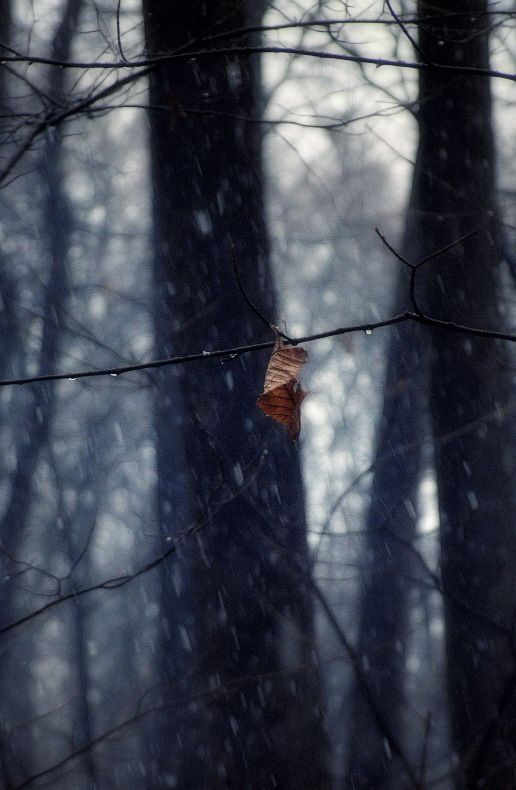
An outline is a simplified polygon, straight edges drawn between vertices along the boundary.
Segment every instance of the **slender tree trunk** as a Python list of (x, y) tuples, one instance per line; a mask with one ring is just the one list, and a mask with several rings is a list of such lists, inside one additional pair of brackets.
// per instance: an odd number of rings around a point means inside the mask
[[(48, 134), (40, 167), (41, 174), (45, 188), (45, 195), (43, 220), (48, 233), (50, 271), (45, 291), (42, 310), (44, 322), (39, 364), (39, 373), (48, 373), (54, 369), (58, 355), (64, 304), (69, 291), (67, 264), (68, 247), (71, 228), (70, 206), (62, 186), (62, 131)], [(30, 489), (41, 449), (47, 442), (54, 402), (54, 388), (52, 384), (38, 384), (33, 389), (33, 400), (25, 423), (31, 427), (25, 432), (26, 442), (20, 447), (16, 473), (13, 480), (11, 498), (0, 528), (3, 544), (8, 554), (14, 558), (22, 535), (24, 521), (31, 502)], [(53, 42), (52, 55), (56, 60), (65, 61), (69, 59), (71, 44), (82, 0), (68, 0)], [(64, 70), (52, 69), (49, 88), (51, 95), (58, 101), (62, 101), (65, 94)]]
[[(20, 585), (17, 571), (25, 565), (18, 562), (20, 547), (23, 543), (27, 518), (32, 504), (33, 479), (42, 451), (48, 441), (55, 401), (53, 384), (44, 384), (33, 387), (31, 400), (25, 410), (22, 438), (17, 447), (17, 465), (11, 481), (10, 499), (0, 521), (0, 536), (5, 579), (2, 587), (0, 620), (4, 626), (13, 620), (13, 608)], [(39, 170), (45, 187), (45, 197), (42, 208), (49, 245), (48, 253), (50, 270), (43, 299), (42, 312), (44, 322), (38, 367), (41, 374), (54, 371), (59, 351), (62, 312), (68, 292), (67, 260), (71, 221), (69, 204), (62, 187), (62, 138), (59, 129), (48, 133)], [(52, 57), (63, 62), (68, 59), (82, 0), (68, 0), (52, 43)], [(20, 741), (19, 735), (17, 744), (12, 737), (9, 746), (2, 745), (2, 764), (5, 769), (7, 788), (20, 774), (20, 764), (24, 759), (18, 754)], [(1, 294), (8, 308), (1, 320), (9, 337), (18, 339), (16, 314), (10, 308), (9, 300), (13, 289), (7, 289)], [(58, 102), (62, 102), (65, 92), (65, 70), (52, 69), (48, 90)], [(20, 695), (13, 710), (4, 710), (5, 722), (9, 725), (17, 707), (31, 709), (30, 695), (25, 687), (27, 676), (21, 675)], [(8, 661), (0, 667), (0, 684), (12, 683), (11, 670)], [(29, 763), (23, 765), (23, 772), (30, 771)], [(7, 349), (15, 346), (12, 341), (5, 344)], [(19, 353), (21, 344), (17, 343), (15, 349)], [(2, 281), (8, 283), (8, 279), (0, 275)]]
[[(357, 684), (354, 690), (349, 772), (344, 784), (350, 788), (398, 788), (405, 773), (403, 762), (387, 744), (393, 737), (403, 750), (405, 661), (409, 627), (409, 597), (414, 558), (409, 550), (416, 533), (419, 485), (421, 470), (421, 450), (426, 424), (425, 383), (425, 344), (421, 328), (415, 325), (403, 324), (394, 330), (389, 343), (383, 407), (379, 426), (370, 504), (365, 523), (364, 570), (361, 579), (360, 627), (358, 648), (367, 689)], [(410, 208), (403, 253), (407, 258), (417, 260), (417, 238), (413, 234), (412, 212)], [(407, 309), (409, 292), (407, 273), (403, 269), (400, 274), (396, 304), (399, 309)], [(376, 713), (371, 708), (370, 700), (374, 701)], [(381, 725), (377, 713), (381, 714)]]
[[(20, 373), (21, 339), (17, 326), (14, 308), (16, 297), (16, 288), (10, 271), (8, 258), (0, 245), (0, 290), (2, 305), (0, 312), (0, 334), (2, 345), (2, 353), (0, 361), (0, 373), (2, 377), (15, 376)], [(12, 131), (12, 121), (9, 117), (9, 87), (7, 83), (7, 72), (6, 68), (0, 68), (0, 146), (5, 143)], [(11, 36), (11, 0), (0, 0), (0, 41), (8, 46)], [(3, 202), (2, 207), (2, 214), (6, 206)]]
[[(162, 407), (157, 422), (163, 530), (173, 532), (193, 521), (199, 524), (192, 567), (188, 581), (196, 626), (186, 636), (196, 650), (189, 666), (199, 666), (202, 689), (194, 732), (184, 733), (196, 746), (187, 769), (197, 788), (324, 788), (328, 786), (317, 674), (313, 661), (312, 608), (302, 577), (307, 555), (302, 487), (297, 450), (258, 411), (254, 402), (262, 387), (266, 360), (263, 355), (247, 355), (220, 363), (187, 365), (178, 377), (165, 372), (159, 380)], [(246, 290), (267, 316), (273, 317), (274, 306), (262, 201), (259, 125), (251, 121), (260, 115), (258, 62), (246, 57), (208, 55), (161, 65), (151, 76), (151, 139), (156, 239), (156, 327), (160, 354), (179, 349), (214, 349), (272, 337), (242, 300), (232, 269), (230, 245), (233, 241)], [(149, 0), (144, 5), (149, 54), (167, 53), (193, 39), (196, 49), (213, 46), (197, 38), (244, 27), (260, 18), (257, 7), (250, 15), (245, 2), (165, 3)], [(189, 625), (186, 614), (182, 624), (183, 642)], [(179, 485), (179, 514), (173, 507)]]
[[(516, 602), (516, 574), (514, 408), (509, 358), (503, 343), (437, 330), (432, 333), (433, 349), (430, 402), (436, 448), (436, 472), (441, 520), (443, 585), (446, 591), (445, 602), (449, 693), (454, 742), (466, 788), (507, 788), (516, 785), (515, 757), (516, 718), (515, 699), (516, 674), (513, 631)], [(427, 254), (473, 230), (476, 235), (425, 265), (417, 291), (422, 309), (435, 317), (475, 326), (504, 328), (498, 283), (500, 235), (496, 220), (494, 143), (491, 125), (490, 84), (486, 77), (452, 73), (427, 67), (420, 75), (420, 137), (414, 187), (421, 220), (421, 234)], [(477, 0), (470, 2), (418, 3), (421, 51), (433, 63), (489, 69), (487, 2)]]
[[(73, 486), (79, 495), (73, 513), (68, 513), (65, 504), (61, 502), (60, 510), (63, 520), (62, 532), (65, 550), (71, 569), (70, 581), (73, 591), (86, 587), (90, 582), (90, 559), (87, 547), (93, 537), (97, 515), (97, 499), (92, 504), (83, 493), (98, 490), (99, 468), (91, 459), (100, 457), (98, 447), (104, 439), (106, 430), (105, 417), (101, 417), (87, 425), (88, 434), (85, 442), (89, 455), (82, 459), (72, 474), (68, 469), (66, 475), (60, 476), (58, 464), (52, 454), (52, 463), (59, 491), (63, 492), (65, 488)], [(76, 597), (70, 601), (67, 614), (70, 630), (70, 646), (69, 659), (71, 666), (70, 672), (73, 679), (71, 684), (74, 748), (84, 748), (93, 741), (95, 730), (89, 696), (92, 686), (90, 660), (88, 656), (88, 640), (91, 636), (90, 622), (94, 611), (83, 598)], [(94, 750), (85, 748), (83, 775), (93, 790), (99, 789), (102, 785)]]

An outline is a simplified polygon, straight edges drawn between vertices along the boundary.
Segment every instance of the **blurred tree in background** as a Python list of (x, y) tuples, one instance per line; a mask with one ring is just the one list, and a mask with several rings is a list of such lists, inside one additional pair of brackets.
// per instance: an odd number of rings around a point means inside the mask
[[(0, 333), (3, 348), (0, 389), (0, 530), (2, 570), (0, 632), (0, 783), (2, 787), (146, 788), (510, 788), (515, 778), (514, 524), (513, 340), (514, 135), (511, 129), (515, 11), (484, 2), (370, 4), (210, 2), (175, 3), (8, 0), (0, 4), (0, 184)], [(301, 439), (304, 485), (298, 446), (256, 407), (274, 338), (270, 322), (308, 348)]]
[[(368, 530), (375, 554), (363, 601), (361, 653), (370, 656), (369, 676), (383, 713), (394, 732), (403, 732), (404, 668), (408, 638), (407, 589), (415, 570), (414, 545), (417, 516), (418, 459), (427, 429), (432, 439), (441, 530), (441, 581), (445, 611), (448, 684), (453, 743), (460, 765), (458, 786), (510, 787), (514, 781), (512, 762), (515, 655), (512, 642), (515, 573), (513, 389), (508, 348), (499, 342), (436, 328), (401, 328), (391, 342), (390, 361)], [(414, 266), (448, 244), (453, 246), (411, 271), (404, 269), (404, 307), (445, 322), (503, 331), (507, 328), (501, 305), (499, 265), (502, 257), (502, 230), (495, 192), (495, 162), (489, 80), (473, 70), (489, 70), (488, 36), (491, 22), (488, 3), (433, 5), (422, 2), (418, 4), (418, 54), (421, 65), (417, 111), (419, 138), (403, 252)], [(368, 739), (359, 714), (350, 775), (351, 786), (399, 786), (399, 771), (387, 757), (381, 739)], [(429, 376), (430, 428), (423, 394)], [(467, 71), (462, 75), (452, 71), (458, 63)], [(458, 245), (453, 242), (474, 233)]]

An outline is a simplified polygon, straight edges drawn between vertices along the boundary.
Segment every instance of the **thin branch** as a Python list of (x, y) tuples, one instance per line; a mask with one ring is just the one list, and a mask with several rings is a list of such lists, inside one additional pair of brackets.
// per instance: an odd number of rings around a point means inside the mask
[(130, 65), (128, 60), (126, 58), (123, 49), (121, 37), (120, 19), (121, 9), (121, 0), (118, 0), (117, 4), (116, 17), (116, 22), (117, 36), (118, 46), (121, 58), (124, 62)]
[(414, 268), (414, 264), (409, 261), (404, 257), (389, 243), (385, 237), (380, 231), (378, 227), (375, 227), (375, 232), (379, 237), (383, 243), (396, 258), (401, 262), (410, 268)]
[[(408, 30), (405, 23), (401, 18), (394, 10), (390, 1), (391, 0), (384, 0), (393, 18), (403, 33), (412, 45), (417, 53), (419, 54), (423, 62), (429, 65), (434, 65), (421, 49), (417, 41)], [(417, 23), (421, 25), (421, 22)]]
[[(250, 308), (269, 329), (273, 329), (273, 326), (269, 320), (263, 315), (248, 296), (245, 290), (241, 279), (237, 262), (235, 246), (233, 242), (231, 247), (233, 267), (236, 279), (239, 289), (245, 301)], [(282, 336), (289, 340), (289, 338), (284, 335)]]
[(490, 718), (485, 727), (479, 744), (475, 752), (468, 774), (469, 783), (471, 787), (480, 787), (484, 785), (488, 786), (488, 776), (494, 770), (495, 772), (499, 770), (499, 766), (491, 767), (491, 770), (487, 775), (484, 769), (488, 756), (488, 752), (501, 728), (504, 726), (504, 716), (513, 700), (516, 687), (516, 667), (508, 679), (498, 701), (496, 715)]
[(232, 502), (246, 492), (254, 483), (261, 469), (268, 450), (264, 446), (260, 453), (255, 469), (237, 489), (224, 499), (214, 504), (212, 508), (204, 519), (193, 522), (180, 533), (168, 549), (145, 563), (132, 573), (110, 578), (98, 583), (60, 595), (37, 609), (1, 628), (0, 635), (10, 631), (28, 622), (44, 613), (69, 600), (76, 600), (95, 591), (114, 589), (124, 586), (157, 567), (177, 551), (189, 537), (195, 534), (210, 523), (215, 515), (219, 512), (228, 504)]
[(477, 233), (478, 229), (471, 231), (428, 255), (416, 263), (412, 263), (405, 258), (397, 251), (392, 246), (381, 233), (377, 227), (375, 231), (383, 243), (396, 257), (399, 260), (411, 270), (410, 285), (410, 298), (415, 312), (423, 321), (426, 318), (418, 304), (415, 293), (416, 281), (416, 273), (421, 266), (451, 249)]
[(418, 268), (427, 262), (440, 255), (446, 252), (474, 235), (480, 230), (477, 228), (467, 233), (443, 247), (430, 254), (414, 265), (414, 268)]
[(58, 113), (52, 113), (47, 116), (34, 127), (18, 150), (12, 155), (5, 166), (0, 172), (0, 184), (5, 180), (12, 170), (22, 157), (31, 147), (37, 137), (51, 127), (58, 127), (66, 120), (89, 109), (97, 102), (111, 95), (140, 77), (147, 75), (152, 69), (149, 67), (135, 74), (131, 74), (119, 80), (100, 91), (81, 100), (69, 108)]
[(471, 67), (449, 64), (433, 64), (386, 58), (377, 58), (293, 47), (265, 45), (261, 46), (232, 46), (193, 50), (187, 49), (153, 58), (145, 58), (134, 61), (89, 61), (62, 62), (50, 58), (20, 55), (1, 57), (0, 62), (14, 62), (37, 63), (62, 68), (91, 69), (102, 69), (153, 68), (161, 64), (179, 60), (186, 60), (217, 56), (224, 57), (230, 55), (279, 54), (301, 56), (314, 58), (372, 65), (376, 67), (388, 67), (401, 68), (419, 71), (435, 70), (461, 75), (503, 79), (512, 82), (516, 82), (516, 74), (478, 67)]
[[(156, 360), (144, 363), (137, 363), (119, 367), (104, 368), (97, 370), (79, 371), (56, 374), (40, 375), (22, 378), (0, 380), (0, 387), (25, 385), (49, 381), (69, 380), (69, 381), (100, 376), (110, 376), (115, 377), (131, 372), (155, 369), (211, 359), (231, 360), (244, 354), (274, 347), (274, 341), (265, 341), (244, 346), (193, 353), (166, 359)], [(409, 321), (455, 333), (488, 339), (496, 339), (516, 343), (516, 334), (474, 327), (434, 318), (411, 311), (405, 311), (392, 317), (374, 322), (368, 322), (338, 328), (297, 338), (289, 338), (288, 341), (292, 346), (357, 332), (371, 333), (375, 330)]]
[(378, 727), (382, 735), (386, 740), (392, 753), (400, 759), (415, 789), (421, 790), (422, 786), (413, 769), (407, 759), (400, 743), (391, 731), (376, 702), (362, 667), (359, 655), (347, 637), (340, 625), (322, 590), (310, 576), (306, 574), (306, 581), (309, 587), (322, 606), (331, 625), (349, 656), (359, 686), (366, 699)]
[[(89, 751), (93, 751), (100, 745), (111, 740), (123, 731), (139, 722), (145, 717), (164, 710), (168, 710), (171, 703), (162, 700), (155, 704), (144, 707), (144, 700), (147, 692), (144, 692), (132, 716), (106, 730), (91, 740), (79, 747), (75, 747), (73, 751), (51, 766), (29, 777), (16, 786), (10, 786), (10, 790), (23, 790), (41, 779), (45, 778), (48, 782), (51, 776), (84, 755)], [(213, 700), (220, 697), (227, 701), (227, 695), (239, 693), (246, 689), (271, 680), (277, 677), (283, 677), (295, 679), (299, 675), (314, 671), (314, 664), (301, 664), (295, 667), (275, 669), (269, 672), (262, 672), (226, 681), (216, 690), (203, 688), (173, 701), (174, 706), (186, 706), (204, 699), (208, 696)], [(336, 659), (328, 659), (323, 663), (328, 663)], [(189, 672), (182, 677), (187, 677)], [(45, 786), (50, 787), (49, 783)]]

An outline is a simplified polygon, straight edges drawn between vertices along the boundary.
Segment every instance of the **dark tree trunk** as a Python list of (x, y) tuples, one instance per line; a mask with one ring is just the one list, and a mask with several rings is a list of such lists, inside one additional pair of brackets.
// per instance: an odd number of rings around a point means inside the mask
[[(406, 771), (403, 761), (388, 742), (393, 739), (403, 750), (405, 661), (409, 627), (411, 577), (414, 571), (411, 547), (416, 532), (422, 444), (426, 425), (424, 337), (418, 325), (402, 324), (394, 330), (389, 343), (383, 407), (379, 426), (370, 504), (365, 523), (364, 570), (361, 577), (360, 626), (358, 650), (364, 674), (354, 690), (349, 772), (344, 782), (348, 788), (398, 788)], [(403, 252), (407, 259), (418, 260), (417, 237), (412, 236), (413, 224), (410, 209)], [(399, 278), (396, 305), (399, 310), (409, 307), (408, 273), (403, 269)]]
[[(185, 549), (181, 589), (176, 597), (169, 591), (170, 638), (171, 668), (180, 678), (198, 668), (197, 708), (176, 752), (180, 767), (197, 788), (327, 788), (325, 739), (322, 732), (318, 676), (313, 657), (312, 606), (303, 580), (307, 556), (303, 494), (297, 450), (256, 408), (255, 401), (262, 388), (267, 355), (248, 354), (233, 360), (188, 364), (180, 372), (164, 371), (158, 378), (160, 405), (157, 418), (161, 529), (176, 534), (193, 522), (200, 527)], [(272, 321), (274, 304), (263, 211), (259, 125), (251, 121), (260, 115), (258, 61), (234, 56), (207, 55), (193, 59), (165, 62), (151, 74), (151, 139), (156, 245), (156, 328), (159, 354), (228, 347), (271, 338), (271, 334), (248, 309), (237, 287), (230, 256), (233, 241), (246, 291)], [(147, 0), (144, 7), (149, 54), (163, 54), (194, 40), (194, 49), (213, 46), (197, 38), (239, 29), (260, 18), (257, 9), (248, 14), (245, 2), (169, 3)], [(185, 634), (194, 647), (193, 657), (185, 654)]]
[[(454, 747), (460, 759), (459, 786), (505, 788), (515, 785), (514, 761), (516, 673), (512, 632), (516, 599), (514, 576), (516, 565), (513, 408), (508, 353), (503, 344), (435, 329), (431, 334), (430, 401), (442, 535), (442, 577), (444, 586), (450, 709)], [(496, 218), (494, 151), (489, 81), (486, 77), (447, 72), (429, 64), (489, 68), (486, 2), (458, 2), (435, 5), (419, 1), (421, 57), (428, 63), (420, 74), (419, 142), (404, 249), (405, 257), (415, 262), (475, 229), (476, 235), (428, 263), (418, 273), (415, 295), (421, 310), (434, 317), (474, 326), (504, 328), (498, 281), (500, 234)], [(384, 703), (386, 721), (395, 733), (399, 727), (403, 669), (401, 657), (396, 658), (394, 640), (403, 637), (406, 620), (406, 603), (402, 583), (390, 574), (403, 572), (402, 556), (391, 546), (392, 537), (382, 543), (382, 531), (389, 518), (401, 538), (410, 539), (411, 519), (405, 512), (400, 523), (395, 503), (413, 498), (418, 479), (416, 447), (423, 435), (424, 411), (415, 409), (424, 375), (418, 373), (406, 333), (401, 343), (395, 338), (390, 350), (386, 394), (366, 541), (375, 565), (364, 586), (360, 651), (366, 657), (372, 689)], [(393, 768), (382, 751), (382, 737), (365, 737), (372, 715), (363, 712), (358, 715), (351, 762), (352, 786), (379, 787), (392, 782)], [(411, 445), (401, 463), (393, 465), (400, 442)], [(408, 393), (396, 391), (396, 380), (409, 382)], [(411, 388), (416, 400), (408, 404)], [(380, 461), (387, 454), (389, 465)]]
[[(508, 788), (516, 784), (515, 759), (516, 715), (514, 694), (516, 678), (513, 632), (516, 599), (515, 570), (516, 566), (514, 420), (509, 359), (506, 347), (499, 342), (437, 330), (432, 333), (431, 401), (442, 540), (442, 575), (445, 599), (449, 693), (454, 744), (467, 788)], [(498, 283), (500, 234), (496, 219), (494, 147), (492, 134), (490, 84), (486, 77), (454, 73), (427, 67), (420, 76), (420, 138), (414, 188), (421, 221), (421, 234), (427, 254), (475, 229), (476, 235), (425, 265), (417, 291), (422, 309), (435, 317), (479, 327), (504, 328)], [(487, 2), (471, 2), (419, 3), (421, 51), (433, 63), (489, 69)]]

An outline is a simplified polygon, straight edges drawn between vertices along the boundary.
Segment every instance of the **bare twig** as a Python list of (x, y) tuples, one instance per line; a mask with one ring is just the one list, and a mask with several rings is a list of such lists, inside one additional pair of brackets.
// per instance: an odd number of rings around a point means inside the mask
[(400, 759), (415, 790), (421, 790), (422, 786), (419, 780), (405, 755), (401, 745), (391, 730), (374, 698), (373, 694), (361, 665), (360, 657), (342, 629), (334, 612), (321, 589), (310, 576), (306, 574), (306, 581), (325, 612), (330, 623), (339, 639), (349, 656), (359, 686), (370, 708), (377, 725), (382, 735), (386, 740), (392, 753)]
[(178, 550), (185, 542), (190, 537), (212, 522), (213, 517), (227, 505), (232, 502), (247, 491), (249, 487), (253, 485), (260, 471), (267, 453), (267, 448), (263, 447), (254, 470), (242, 484), (236, 490), (219, 502), (214, 504), (212, 508), (205, 518), (194, 522), (179, 533), (175, 538), (171, 546), (164, 552), (145, 563), (132, 573), (110, 578), (90, 586), (74, 590), (64, 595), (60, 595), (37, 609), (1, 628), (0, 635), (10, 631), (30, 621), (69, 600), (77, 599), (96, 591), (114, 589), (124, 586), (150, 571), (161, 564)]
[(421, 310), (418, 304), (415, 293), (416, 279), (416, 274), (419, 268), (428, 262), (455, 247), (478, 232), (478, 228), (471, 231), (428, 255), (416, 263), (410, 262), (397, 251), (386, 239), (376, 226), (375, 231), (384, 244), (396, 257), (399, 260), (411, 270), (410, 285), (410, 296), (414, 311), (424, 322), (426, 317)]
[[(269, 329), (273, 329), (273, 324), (265, 317), (248, 296), (245, 290), (241, 279), (237, 262), (235, 245), (232, 243), (231, 247), (233, 264), (236, 280), (240, 291), (246, 303), (258, 317)], [(291, 339), (277, 329), (280, 335), (288, 341)]]
[(70, 107), (60, 112), (50, 113), (41, 121), (34, 126), (23, 143), (14, 153), (0, 172), (0, 185), (5, 180), (22, 157), (31, 147), (37, 138), (49, 128), (60, 126), (63, 122), (72, 117), (88, 110), (97, 102), (111, 95), (127, 85), (149, 73), (152, 68), (147, 68), (118, 80), (95, 94), (90, 95), (74, 104)]
[(123, 49), (121, 37), (120, 19), (121, 9), (121, 0), (117, 0), (116, 22), (117, 36), (118, 46), (120, 54), (122, 61), (129, 65), (130, 65), (125, 56)]
[(421, 58), (424, 63), (432, 65), (430, 60), (421, 49), (417, 41), (412, 35), (399, 15), (394, 10), (390, 1), (391, 0), (384, 0), (392, 16), (395, 21)]

